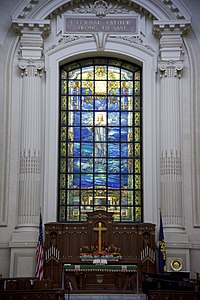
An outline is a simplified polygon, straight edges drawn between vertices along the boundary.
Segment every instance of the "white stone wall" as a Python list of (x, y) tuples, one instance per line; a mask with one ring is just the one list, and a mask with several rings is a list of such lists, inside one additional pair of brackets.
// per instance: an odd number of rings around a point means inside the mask
[[(192, 275), (200, 270), (200, 263), (198, 259), (200, 252), (200, 229), (199, 142), (199, 87), (200, 65), (199, 58), (200, 28), (199, 23), (200, 1), (175, 0), (163, 3), (149, 0), (131, 1), (134, 5), (129, 9), (134, 10), (138, 2), (143, 8), (143, 16), (140, 20), (140, 37), (136, 38), (114, 35), (80, 35), (63, 38), (60, 31), (60, 18), (56, 16), (55, 8), (62, 6), (70, 1), (53, 1), (48, 6), (48, 1), (7, 1), (0, 1), (0, 67), (0, 192), (0, 273), (4, 276), (34, 276), (35, 252), (37, 237), (37, 227), (40, 206), (43, 211), (43, 222), (56, 221), (57, 162), (58, 88), (58, 76), (59, 64), (81, 57), (103, 55), (118, 57), (139, 63), (143, 66), (144, 144), (144, 221), (156, 223), (159, 229), (159, 210), (164, 208), (165, 212), (164, 220), (168, 262), (168, 269), (173, 258), (178, 258), (183, 261), (184, 270), (190, 270)], [(170, 177), (162, 177), (160, 166), (161, 152), (173, 146), (176, 151), (181, 152), (181, 181)], [(25, 175), (22, 165), (23, 154), (29, 153), (39, 153), (40, 171), (33, 176)], [(169, 61), (174, 68), (174, 61), (182, 60), (181, 69), (175, 68), (179, 74), (172, 79), (166, 80), (165, 69), (160, 68), (159, 58), (169, 66)], [(167, 202), (169, 193), (179, 188), (175, 213), (173, 219), (173, 196), (171, 201), (172, 205), (169, 210)], [(163, 103), (167, 102), (169, 97), (179, 102), (170, 112), (170, 106), (162, 112)], [(182, 14), (187, 21), (192, 17), (191, 25), (187, 35), (182, 36), (183, 24), (187, 22), (182, 19)], [(173, 24), (178, 31), (172, 43), (164, 31), (164, 39), (160, 40), (164, 28), (171, 34), (174, 30)], [(35, 123), (34, 117), (30, 131), (24, 117), (31, 117), (33, 112), (40, 119)], [(40, 100), (37, 107), (32, 107), (30, 99)], [(179, 127), (175, 135), (173, 126), (177, 126), (176, 115), (179, 115)], [(167, 127), (171, 132), (168, 140), (164, 134)], [(52, 12), (50, 20), (43, 20)], [(24, 112), (24, 101), (29, 112)], [(157, 18), (158, 22), (152, 20), (151, 14)], [(39, 91), (31, 90), (34, 85)], [(152, 33), (156, 28), (158, 35)], [(32, 190), (32, 197), (27, 193)], [(174, 92), (170, 89), (175, 85)], [(165, 192), (161, 183), (164, 182)], [(37, 65), (39, 59), (42, 65)], [(31, 89), (26, 89), (28, 83)], [(165, 124), (161, 122), (166, 117)], [(38, 185), (37, 191), (33, 188)], [(25, 59), (25, 65), (21, 64)]]

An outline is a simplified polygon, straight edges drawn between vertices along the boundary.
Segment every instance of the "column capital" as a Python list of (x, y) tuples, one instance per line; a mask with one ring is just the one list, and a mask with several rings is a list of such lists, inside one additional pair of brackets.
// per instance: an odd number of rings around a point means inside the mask
[(182, 60), (172, 61), (174, 60), (164, 61), (166, 60), (162, 60), (158, 61), (158, 67), (161, 73), (161, 77), (179, 77), (181, 76), (180, 73), (183, 68), (184, 64), (184, 61)]
[(40, 73), (41, 75), (41, 72), (44, 68), (44, 63), (43, 59), (37, 59), (39, 60), (31, 59), (21, 59), (20, 57), (19, 62), (19, 66), (22, 71), (21, 75), (30, 76), (36, 76)]

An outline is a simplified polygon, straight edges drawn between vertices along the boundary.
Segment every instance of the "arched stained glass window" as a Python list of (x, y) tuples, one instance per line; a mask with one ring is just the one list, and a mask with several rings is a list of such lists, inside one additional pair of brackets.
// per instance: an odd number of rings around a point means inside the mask
[(74, 62), (60, 67), (60, 108), (59, 131), (59, 171), (58, 194), (58, 222), (82, 221), (86, 220), (86, 213), (98, 210), (103, 210), (114, 213), (114, 220), (121, 222), (142, 222), (142, 117), (142, 106), (141, 67), (124, 61), (107, 58), (92, 58)]

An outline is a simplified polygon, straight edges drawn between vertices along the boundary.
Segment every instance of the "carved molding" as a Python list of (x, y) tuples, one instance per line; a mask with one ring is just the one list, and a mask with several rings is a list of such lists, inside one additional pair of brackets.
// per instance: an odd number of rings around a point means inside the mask
[(40, 32), (43, 37), (47, 37), (50, 33), (50, 20), (29, 20), (13, 19), (12, 22), (13, 26), (17, 33), (23, 34), (23, 31), (28, 29), (32, 34), (36, 32)]
[(153, 32), (155, 35), (159, 35), (159, 36), (165, 31), (171, 32), (175, 31), (179, 31), (180, 33), (180, 35), (185, 34), (190, 29), (191, 21), (189, 20), (175, 20), (159, 21), (155, 20), (154, 22), (153, 20)]
[[(85, 3), (83, 5), (81, 0), (74, 1), (70, 1), (67, 3), (62, 4), (58, 7), (49, 13), (49, 18), (59, 15), (67, 10), (72, 9), (76, 5), (77, 9), (81, 14), (81, 10), (94, 11), (98, 8), (98, 13), (101, 14), (108, 10), (110, 14), (113, 11), (119, 11), (119, 8), (122, 12), (122, 8), (126, 9), (131, 8), (152, 19), (155, 18), (152, 14), (152, 12), (150, 12), (145, 8), (138, 4), (130, 0), (126, 0), (120, 1), (120, 6), (117, 2), (119, 1), (101, 1), (103, 0), (97, 1), (84, 1)], [(40, 0), (30, 0), (28, 4), (24, 8), (22, 5), (17, 8), (13, 15), (15, 18), (24, 19), (28, 18), (33, 12), (36, 7), (40, 5)], [(178, 19), (184, 19), (185, 17), (179, 9), (173, 2), (172, 0), (165, 0), (161, 2), (162, 8), (168, 10), (171, 15)]]
[(181, 153), (177, 151), (175, 153), (172, 149), (170, 153), (162, 151), (160, 161), (160, 174), (163, 175), (182, 175), (182, 164)]

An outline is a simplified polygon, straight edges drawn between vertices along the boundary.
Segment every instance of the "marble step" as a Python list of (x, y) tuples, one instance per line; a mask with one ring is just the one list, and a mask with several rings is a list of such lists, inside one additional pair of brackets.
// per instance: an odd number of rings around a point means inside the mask
[(147, 296), (143, 294), (125, 294), (121, 293), (123, 294), (78, 294), (65, 294), (65, 300), (147, 300)]

